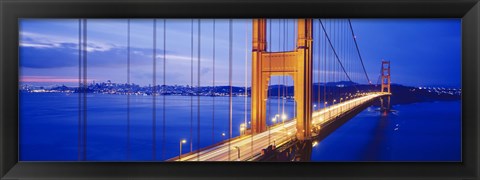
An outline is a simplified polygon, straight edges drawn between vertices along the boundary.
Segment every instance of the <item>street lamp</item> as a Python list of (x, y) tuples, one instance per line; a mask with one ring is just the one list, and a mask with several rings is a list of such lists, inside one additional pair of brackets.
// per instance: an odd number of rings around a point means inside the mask
[(185, 139), (181, 139), (183, 140), (180, 140), (179, 145), (180, 149), (179, 154), (179, 160), (181, 160), (182, 149), (182, 145), (186, 143), (187, 141)]
[(240, 133), (241, 135), (245, 134), (245, 124), (241, 123), (243, 124), (240, 124)]
[(223, 131), (221, 135), (222, 137), (222, 141), (223, 141), (226, 135)]
[(312, 147), (314, 147), (318, 145), (318, 143), (319, 142), (315, 141), (312, 143)]
[(328, 102), (326, 100), (324, 103), (324, 113), (323, 114), (324, 118), (322, 119), (326, 120), (326, 116), (325, 118), (326, 114), (326, 111), (325, 110), (327, 106)]
[[(342, 106), (340, 106), (340, 112), (343, 112)], [(340, 104), (342, 102), (343, 98), (340, 98)]]
[(240, 148), (238, 146), (234, 146), (235, 149), (237, 149), (237, 161), (240, 161)]

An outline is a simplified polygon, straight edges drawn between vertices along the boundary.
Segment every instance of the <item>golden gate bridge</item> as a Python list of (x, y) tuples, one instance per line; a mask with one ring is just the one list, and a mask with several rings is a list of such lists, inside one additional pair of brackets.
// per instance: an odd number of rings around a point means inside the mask
[[(166, 41), (170, 40), (166, 35), (166, 19), (160, 21), (163, 32), (163, 51), (157, 56), (157, 29), (158, 19), (153, 19), (153, 54), (152, 58), (153, 84), (154, 89), (152, 105), (155, 109), (152, 113), (152, 160), (157, 160), (157, 113), (162, 114), (161, 159), (170, 161), (308, 161), (312, 148), (337, 128), (377, 100), (380, 100), (382, 114), (386, 114), (390, 107), (390, 61), (382, 60), (377, 84), (372, 84), (365, 67), (350, 19), (296, 19), (294, 32), (289, 32), (286, 21), (281, 19), (252, 19), (251, 49), (245, 47), (245, 51), (251, 51), (251, 80), (250, 95), (247, 89), (247, 82), (245, 82), (245, 106), (247, 106), (247, 95), (251, 96), (250, 117), (245, 114), (245, 122), (240, 125), (240, 136), (233, 137), (232, 116), (233, 107), (232, 103), (233, 39), (233, 22), (229, 20), (228, 33), (229, 103), (228, 132), (222, 134), (226, 139), (200, 149), (200, 125), (196, 132), (198, 149), (192, 150), (193, 136), (193, 118), (190, 119), (190, 137), (177, 141), (180, 151), (177, 157), (165, 157), (165, 113), (164, 107), (161, 112), (156, 112), (157, 96), (161, 96), (161, 102), (165, 105), (165, 95), (155, 92), (162, 92), (166, 84), (165, 74), (169, 69), (165, 66), (168, 59), (166, 55)], [(84, 108), (79, 113), (79, 160), (86, 160), (87, 132), (87, 101), (86, 97), (87, 85), (87, 20), (82, 18), (79, 22), (79, 67), (84, 71), (79, 71), (79, 85), (84, 92), (79, 97), (79, 106)], [(194, 29), (195, 20), (191, 20), (191, 35), (190, 52), (191, 56), (190, 83), (200, 90), (201, 52), (201, 20), (197, 20), (197, 79), (194, 85)], [(277, 87), (278, 107), (278, 113), (272, 116), (271, 111), (272, 79), (275, 75), (284, 78)], [(290, 118), (285, 112), (285, 102), (289, 93), (287, 77), (293, 80), (294, 115)], [(128, 107), (127, 112), (127, 160), (130, 153), (130, 96), (127, 92)], [(128, 55), (127, 84), (130, 84), (130, 20), (128, 20)], [(215, 90), (215, 40), (213, 41), (213, 68), (212, 85)], [(162, 65), (163, 80), (157, 81), (157, 63)], [(197, 124), (200, 124), (200, 96), (197, 96)], [(288, 50), (287, 45), (290, 38), (294, 38), (295, 48)], [(186, 142), (190, 143), (190, 152), (183, 153), (182, 148)], [(272, 38), (276, 38), (278, 46), (276, 51), (272, 50)], [(191, 118), (193, 111), (195, 97), (191, 96)], [(215, 19), (213, 20), (213, 38), (215, 39)], [(278, 27), (272, 27), (272, 21), (278, 21)], [(272, 37), (272, 31), (278, 31), (278, 37)], [(211, 108), (215, 118), (215, 100)], [(354, 88), (343, 88), (345, 83)], [(328, 86), (329, 82), (335, 84), (334, 88)], [(271, 120), (266, 117), (271, 117), (272, 126), (266, 122)], [(212, 125), (212, 139), (215, 137)]]

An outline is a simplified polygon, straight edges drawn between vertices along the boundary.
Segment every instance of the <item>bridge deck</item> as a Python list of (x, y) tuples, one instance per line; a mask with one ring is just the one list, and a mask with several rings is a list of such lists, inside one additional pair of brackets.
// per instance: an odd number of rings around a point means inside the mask
[[(296, 120), (292, 119), (270, 127), (270, 130), (254, 135), (244, 135), (238, 138), (232, 139), (230, 142), (226, 141), (220, 143), (200, 150), (200, 152), (190, 153), (183, 155), (180, 160), (183, 161), (225, 161), (248, 160), (260, 155), (262, 149), (274, 144), (279, 146), (288, 142), (294, 138), (296, 130)], [(342, 102), (317, 111), (313, 113), (312, 126), (321, 125), (325, 123), (328, 123), (336, 117), (350, 110), (381, 96), (390, 95), (387, 93), (382, 93), (379, 92), (375, 93), (370, 93), (364, 96)], [(240, 149), (240, 158), (238, 159), (237, 150), (235, 146)], [(178, 156), (169, 160), (179, 161)]]

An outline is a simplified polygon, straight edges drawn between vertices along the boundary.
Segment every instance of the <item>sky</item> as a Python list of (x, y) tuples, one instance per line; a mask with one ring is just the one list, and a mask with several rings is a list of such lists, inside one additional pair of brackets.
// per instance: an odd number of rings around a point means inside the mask
[[(351, 19), (353, 31), (368, 75), (372, 82), (376, 82), (380, 72), (380, 63), (382, 59), (391, 61), (392, 83), (414, 86), (438, 86), (461, 87), (461, 19)], [(229, 19), (215, 19), (215, 34), (212, 19), (156, 19), (156, 73), (157, 84), (163, 84), (164, 73), (166, 85), (198, 85), (198, 75), (200, 75), (200, 86), (212, 86), (215, 71), (215, 85), (229, 85)], [(22, 84), (28, 84), (46, 86), (61, 85), (78, 86), (79, 59), (78, 52), (78, 40), (79, 28), (78, 19), (20, 19), (20, 80)], [(108, 80), (119, 83), (127, 83), (127, 19), (88, 19), (87, 24), (87, 71), (88, 81), (104, 82)], [(130, 77), (132, 83), (143, 85), (153, 85), (154, 28), (152, 19), (132, 19), (130, 26), (130, 53), (131, 64)], [(251, 76), (251, 63), (252, 21), (248, 19), (234, 19), (232, 25), (232, 83), (236, 86), (250, 86)], [(322, 20), (324, 27), (341, 59), (345, 63), (353, 81), (360, 83), (367, 83), (358, 57), (354, 50), (353, 38), (348, 38), (349, 31), (332, 31), (331, 28), (348, 29), (345, 18), (337, 20)], [(294, 49), (295, 35), (295, 20), (274, 20), (267, 27), (267, 40), (271, 51), (289, 51)], [(319, 22), (314, 21), (314, 44), (328, 46), (325, 36), (319, 36), (322, 32)], [(334, 72), (320, 68), (314, 69), (314, 73), (327, 71), (332, 74), (341, 73), (338, 69)], [(271, 80), (280, 84), (280, 77)], [(314, 61), (320, 53), (314, 52)], [(325, 55), (334, 57), (329, 50)], [(291, 79), (287, 79), (287, 83), (292, 84)]]

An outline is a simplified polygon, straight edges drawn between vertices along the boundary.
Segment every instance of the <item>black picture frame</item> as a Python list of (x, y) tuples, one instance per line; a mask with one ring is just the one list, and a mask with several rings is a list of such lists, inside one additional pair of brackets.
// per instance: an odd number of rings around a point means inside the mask
[[(118, 0), (114, 1), (102, 0), (0, 0), (0, 119), (0, 179), (76, 179), (91, 178), (130, 179), (167, 178), (190, 179), (235, 178), (257, 179), (361, 179), (476, 179), (480, 177), (479, 109), (480, 93), (479, 84), (480, 68), (479, 64), (480, 38), (480, 4), (478, 0), (306, 0), (295, 1), (291, 0), (176, 0), (155, 1), (151, 0)], [(252, 18), (254, 17), (277, 18), (294, 18), (299, 17), (320, 18), (462, 18), (462, 158), (462, 162), (423, 163), (415, 162), (390, 162), (324, 163), (320, 162), (290, 163), (208, 162), (173, 163), (151, 163), (147, 162), (135, 163), (51, 162), (18, 162), (18, 18)]]

